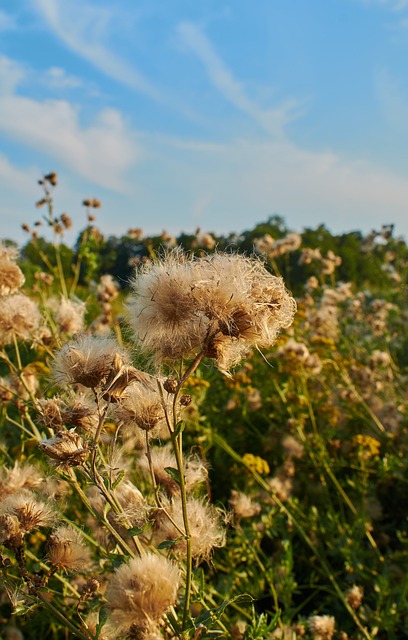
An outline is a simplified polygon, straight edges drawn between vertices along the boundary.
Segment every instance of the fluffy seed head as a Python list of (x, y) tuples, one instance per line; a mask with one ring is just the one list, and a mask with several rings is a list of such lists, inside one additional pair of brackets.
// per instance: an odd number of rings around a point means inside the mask
[(6, 345), (12, 343), (14, 338), (28, 340), (40, 324), (41, 316), (37, 304), (22, 293), (18, 293), (13, 295), (0, 298), (0, 344)]
[(23, 491), (18, 494), (10, 495), (2, 504), (1, 509), (3, 513), (17, 518), (22, 532), (26, 533), (36, 528), (50, 525), (55, 515), (49, 507), (44, 503), (38, 500), (33, 494), (28, 491)]
[[(204, 501), (190, 496), (187, 500), (187, 507), (192, 548), (192, 554), (197, 564), (204, 560), (208, 561), (211, 556), (213, 549), (224, 546), (226, 538), (225, 529), (223, 525), (221, 512), (212, 505)], [(160, 514), (157, 524), (157, 534), (158, 542), (169, 540), (175, 540), (181, 537), (180, 531), (184, 530), (181, 500), (180, 496), (174, 496), (170, 502), (163, 501), (167, 511), (178, 528), (177, 529), (164, 513)], [(171, 548), (176, 557), (181, 557), (185, 555), (186, 547), (186, 539), (179, 539)]]
[(85, 546), (82, 535), (70, 525), (61, 525), (50, 534), (48, 541), (48, 546), (47, 557), (50, 564), (58, 569), (77, 571), (89, 564), (90, 560), (90, 554), (89, 549)]
[(328, 615), (316, 615), (310, 617), (308, 621), (309, 629), (311, 633), (314, 640), (331, 640), (334, 634), (335, 630), (335, 617)]
[(166, 256), (162, 262), (146, 266), (134, 282), (134, 295), (129, 304), (130, 319), (136, 338), (144, 349), (155, 353), (158, 359), (177, 359), (205, 349), (207, 356), (214, 358), (220, 369), (226, 370), (235, 364), (254, 347), (260, 348), (272, 345), (280, 329), (291, 324), (297, 305), (285, 288), (282, 279), (271, 275), (259, 260), (251, 259), (239, 254), (216, 254), (189, 260), (179, 253), (171, 253)]
[(105, 382), (119, 357), (123, 364), (127, 364), (127, 356), (114, 340), (109, 338), (83, 335), (65, 345), (57, 354), (54, 363), (54, 379), (57, 384), (61, 385), (77, 383), (89, 388), (95, 388)]
[(129, 632), (132, 627), (141, 631), (146, 630), (165, 613), (168, 608), (176, 602), (178, 588), (180, 578), (177, 566), (162, 556), (151, 554), (146, 554), (141, 557), (132, 559), (128, 564), (121, 565), (113, 575), (106, 593), (106, 597), (110, 611), (110, 618), (107, 625), (113, 625), (119, 634)]
[(8, 295), (17, 291), (25, 282), (25, 277), (18, 265), (7, 259), (0, 257), (0, 296)]

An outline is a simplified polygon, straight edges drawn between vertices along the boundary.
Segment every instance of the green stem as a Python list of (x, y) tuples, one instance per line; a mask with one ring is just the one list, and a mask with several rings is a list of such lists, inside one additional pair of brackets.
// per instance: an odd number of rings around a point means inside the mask
[(82, 640), (91, 640), (92, 636), (86, 635), (75, 626), (69, 619), (52, 604), (40, 593), (36, 593), (37, 597), (53, 614), (56, 617), (76, 636)]

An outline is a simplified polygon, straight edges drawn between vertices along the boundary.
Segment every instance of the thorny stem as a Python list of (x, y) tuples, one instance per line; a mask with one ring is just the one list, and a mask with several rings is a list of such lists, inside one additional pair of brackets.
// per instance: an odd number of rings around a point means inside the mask
[(356, 613), (347, 601), (330, 568), (325, 559), (311, 540), (302, 526), (287, 507), (282, 502), (261, 475), (251, 468), (233, 448), (220, 436), (216, 433), (212, 431), (212, 436), (213, 442), (219, 446), (235, 460), (247, 468), (258, 484), (266, 491), (272, 495), (274, 501), (279, 508), (291, 521), (307, 545), (319, 561), (323, 569), (328, 577), (341, 601), (354, 621), (356, 625), (367, 640), (372, 640), (366, 628), (362, 624)]

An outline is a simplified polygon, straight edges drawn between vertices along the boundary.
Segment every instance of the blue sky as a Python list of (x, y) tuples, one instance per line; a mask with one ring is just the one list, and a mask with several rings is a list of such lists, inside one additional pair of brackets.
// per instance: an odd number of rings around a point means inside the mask
[(25, 241), (20, 223), (32, 224), (41, 214), (33, 205), (41, 195), (36, 179), (55, 169), (61, 181), (55, 194), (56, 213), (66, 212), (74, 219), (73, 239), (86, 222), (81, 200), (95, 196), (104, 203), (96, 218), (103, 233), (120, 235), (132, 227), (141, 227), (146, 233), (207, 231), (224, 232), (245, 230), (275, 214), (283, 216), (294, 231), (324, 223), (334, 232), (377, 229), (382, 223), (396, 223), (396, 233), (408, 236), (408, 0), (134, 0), (2, 0), (0, 8), (0, 236)]

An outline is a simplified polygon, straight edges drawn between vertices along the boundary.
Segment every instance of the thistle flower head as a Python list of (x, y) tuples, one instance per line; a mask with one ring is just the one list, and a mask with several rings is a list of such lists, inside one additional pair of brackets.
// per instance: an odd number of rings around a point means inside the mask
[(78, 334), (82, 332), (84, 328), (84, 317), (86, 309), (86, 306), (84, 302), (76, 298), (67, 298), (61, 295), (60, 299), (50, 299), (47, 304), (54, 313), (56, 322), (61, 332), (68, 334)]
[(113, 625), (118, 634), (127, 633), (132, 627), (136, 630), (146, 631), (159, 620), (169, 607), (175, 603), (180, 579), (179, 571), (176, 565), (162, 556), (148, 553), (139, 558), (134, 558), (127, 564), (121, 565), (116, 571), (110, 581), (106, 596), (110, 614), (107, 626)]
[(334, 634), (335, 630), (335, 617), (328, 615), (314, 615), (309, 618), (308, 622), (309, 630), (312, 634), (313, 640), (331, 640)]
[(297, 305), (285, 288), (282, 279), (271, 275), (258, 259), (251, 259), (239, 254), (216, 254), (195, 259), (187, 259), (179, 253), (167, 254), (162, 262), (146, 266), (134, 282), (134, 295), (129, 305), (131, 323), (137, 339), (145, 350), (155, 352), (158, 359), (175, 359), (205, 350), (205, 355), (213, 358), (221, 369), (226, 370), (235, 364), (254, 347), (259, 348), (270, 346), (274, 341), (281, 328), (290, 326)]
[(198, 313), (194, 306), (191, 292), (195, 281), (195, 274), (192, 260), (183, 259), (181, 252), (170, 252), (162, 262), (144, 265), (133, 283), (134, 296), (130, 300), (128, 304), (129, 315), (135, 338), (141, 345), (144, 350), (156, 353), (159, 358), (177, 359), (199, 348), (206, 335), (208, 321)]
[(49, 526), (52, 522), (55, 515), (47, 505), (39, 500), (30, 491), (24, 491), (10, 496), (2, 503), (1, 508), (2, 513), (17, 518), (22, 532), (26, 533), (43, 526)]
[[(209, 560), (214, 549), (224, 546), (226, 538), (225, 528), (223, 524), (223, 515), (221, 511), (204, 500), (188, 496), (187, 501), (187, 507), (191, 539), (192, 555), (197, 564), (205, 560)], [(156, 531), (158, 542), (169, 540), (177, 540), (171, 548), (176, 557), (182, 557), (186, 551), (186, 541), (179, 532), (184, 530), (181, 496), (174, 496), (171, 500), (163, 502), (166, 507), (166, 511), (170, 514), (172, 521), (163, 513), (160, 514)]]
[(38, 488), (43, 482), (43, 478), (39, 470), (34, 465), (28, 464), (21, 465), (16, 461), (13, 468), (2, 467), (0, 470), (0, 500), (1, 500), (24, 489), (27, 490)]
[(0, 296), (8, 295), (16, 292), (25, 282), (25, 277), (18, 265), (8, 259), (4, 258), (3, 259), (0, 254)]
[(90, 451), (84, 444), (82, 438), (76, 432), (74, 428), (66, 431), (60, 431), (51, 438), (41, 440), (38, 444), (39, 449), (44, 452), (54, 465), (60, 468), (67, 468), (71, 466), (77, 466), (83, 464), (89, 456)]
[(165, 424), (166, 412), (171, 410), (171, 404), (169, 399), (167, 405), (163, 404), (163, 400), (156, 386), (149, 380), (148, 384), (136, 382), (129, 385), (126, 389), (117, 403), (112, 409), (112, 414), (115, 418), (128, 432), (138, 428), (148, 432)]
[[(164, 446), (160, 447), (153, 447), (151, 450), (151, 461), (156, 483), (169, 494), (172, 495), (179, 492), (179, 486), (175, 480), (166, 472), (166, 468), (174, 468), (177, 466), (175, 456), (170, 446)], [(205, 481), (208, 475), (207, 468), (200, 458), (194, 454), (190, 454), (184, 458), (184, 471), (186, 491), (190, 492), (199, 484)], [(150, 471), (147, 455), (143, 454), (139, 460), (139, 464), (144, 473), (148, 475)]]
[(127, 355), (117, 344), (114, 340), (106, 337), (101, 337), (82, 335), (65, 345), (56, 355), (53, 368), (55, 382), (62, 386), (68, 384), (80, 384), (89, 388), (95, 388), (104, 383), (115, 365), (117, 367), (119, 358), (122, 364), (127, 364)]
[(47, 559), (52, 566), (58, 569), (76, 571), (83, 568), (90, 563), (90, 552), (84, 543), (83, 538), (79, 532), (70, 525), (61, 525), (52, 532), (48, 539)]
[(261, 507), (259, 503), (253, 501), (250, 496), (241, 492), (234, 490), (231, 493), (231, 497), (229, 503), (233, 509), (234, 513), (237, 518), (248, 518), (253, 517), (259, 514), (261, 510)]
[(28, 340), (40, 324), (41, 316), (37, 304), (22, 293), (17, 293), (12, 295), (0, 298), (0, 344), (6, 345), (12, 343), (14, 338)]
[(67, 424), (80, 430), (87, 433), (93, 433), (98, 426), (99, 418), (95, 402), (95, 400), (84, 394), (79, 393), (66, 399), (56, 396), (50, 399), (40, 399), (36, 402), (39, 413), (39, 421), (47, 426), (57, 432), (64, 430)]

